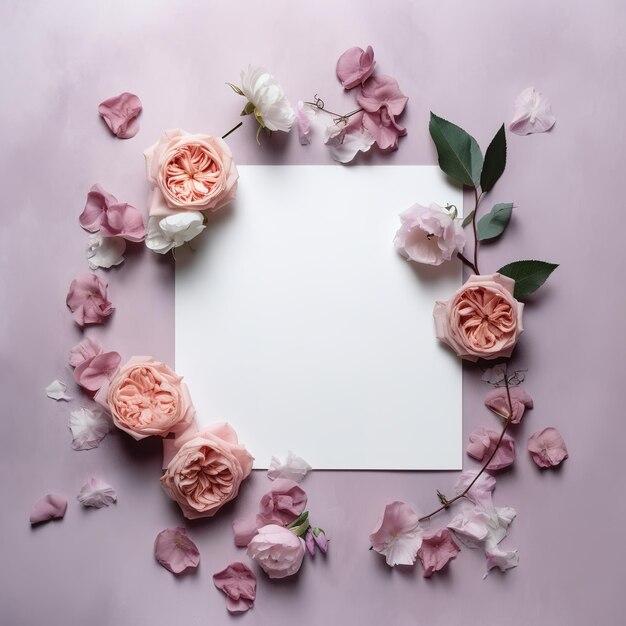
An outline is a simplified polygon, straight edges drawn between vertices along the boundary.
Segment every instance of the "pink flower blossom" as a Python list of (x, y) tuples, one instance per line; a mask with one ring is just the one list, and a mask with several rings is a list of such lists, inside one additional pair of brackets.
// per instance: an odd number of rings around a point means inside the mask
[(257, 524), (259, 527), (269, 524), (275, 524), (286, 525), (292, 522), (305, 510), (307, 502), (307, 494), (296, 482), (288, 479), (276, 479), (271, 488), (261, 499), (259, 507), (259, 513), (257, 517)]
[(103, 385), (109, 381), (119, 366), (121, 361), (121, 357), (119, 353), (113, 351), (100, 354), (86, 359), (75, 368), (74, 375), (75, 381), (82, 387), (89, 391), (95, 392), (99, 390)]
[(253, 561), (257, 562), (270, 578), (277, 579), (288, 577), (298, 572), (302, 564), (305, 553), (305, 542), (291, 531), (283, 526), (270, 524), (260, 528), (258, 532), (248, 545), (247, 554)]
[(394, 244), (399, 253), (409, 260), (430, 265), (438, 265), (450, 260), (455, 253), (463, 251), (466, 241), (465, 235), (460, 220), (456, 219), (450, 212), (436, 204), (432, 203), (427, 207), (416, 204), (400, 214), (401, 225), (394, 239)]
[(525, 135), (533, 133), (541, 133), (550, 130), (557, 120), (552, 113), (550, 102), (543, 94), (537, 91), (532, 86), (522, 91), (515, 101), (515, 106), (514, 119), (509, 125), (509, 130), (514, 133), (520, 135)]
[(561, 435), (557, 429), (553, 427), (548, 427), (532, 434), (528, 441), (528, 449), (535, 463), (541, 468), (552, 467), (560, 465), (568, 456), (567, 448)]
[(363, 128), (363, 113), (359, 113), (351, 117), (349, 123), (343, 126), (334, 123), (326, 129), (324, 143), (328, 145), (333, 159), (342, 163), (347, 163), (353, 160), (359, 152), (367, 152), (374, 143), (374, 139), (370, 133)]
[[(485, 508), (493, 508), (492, 494), (496, 485), (496, 479), (490, 474), (483, 472), (474, 483), (465, 496), (472, 502)], [(459, 477), (455, 485), (455, 491), (457, 495), (463, 493), (477, 476), (478, 471), (465, 471)]]
[(509, 418), (512, 424), (516, 424), (520, 423), (526, 408), (533, 409), (533, 400), (526, 390), (520, 386), (509, 388), (510, 399), (513, 410), (512, 416), (510, 412), (508, 397), (507, 391), (505, 387), (500, 387), (493, 390), (488, 393), (485, 399), (485, 405), (497, 414), (506, 419)]
[(92, 337), (86, 337), (70, 350), (69, 361), (70, 366), (76, 367), (88, 359), (95, 357), (103, 352), (103, 347), (99, 341)]
[(40, 523), (55, 519), (59, 519), (63, 518), (66, 512), (68, 503), (64, 496), (57, 494), (48, 494), (36, 502), (31, 511), (30, 518), (30, 523), (34, 525)]
[(442, 569), (451, 559), (455, 558), (459, 551), (459, 548), (452, 538), (451, 532), (448, 529), (444, 528), (424, 535), (421, 547), (418, 551), (418, 556), (424, 568), (424, 577), (430, 577), (433, 573)]
[[(477, 460), (483, 462), (489, 458), (494, 450), (500, 437), (500, 433), (494, 430), (484, 427), (480, 427), (472, 432), (469, 437), (470, 442), (466, 450), (468, 455)], [(513, 439), (509, 435), (505, 434), (500, 445), (493, 458), (489, 463), (487, 467), (488, 470), (498, 470), (508, 467), (513, 464), (515, 457), (515, 444)]]
[(199, 550), (193, 541), (188, 537), (186, 529), (182, 526), (180, 527), (165, 529), (158, 534), (154, 544), (155, 558), (163, 567), (175, 574), (179, 574), (191, 569), (195, 569), (199, 565), (200, 555)]
[(403, 502), (396, 501), (386, 505), (381, 521), (370, 537), (372, 549), (386, 557), (386, 561), (389, 566), (402, 565), (411, 565), (415, 562), (416, 556), (422, 542), (422, 530), (419, 523), (419, 517), (411, 507)]
[(354, 47), (349, 49), (341, 55), (337, 63), (336, 70), (337, 76), (345, 89), (351, 89), (362, 83), (370, 77), (374, 70), (375, 65), (373, 48), (369, 45), (365, 51), (359, 47)]
[(241, 613), (250, 609), (254, 602), (256, 595), (256, 576), (246, 565), (240, 562), (233, 562), (224, 569), (213, 575), (213, 582), (218, 589), (226, 594), (226, 602), (227, 610), (231, 613)]
[(114, 307), (107, 297), (107, 282), (92, 273), (80, 275), (72, 281), (67, 295), (66, 302), (72, 313), (74, 319), (80, 327), (90, 324), (102, 324), (114, 312)]
[(137, 118), (142, 110), (142, 104), (140, 100), (136, 95), (126, 92), (116, 96), (105, 100), (98, 107), (99, 114), (105, 121), (111, 132), (121, 139), (126, 139), (134, 137), (139, 130), (139, 124)]

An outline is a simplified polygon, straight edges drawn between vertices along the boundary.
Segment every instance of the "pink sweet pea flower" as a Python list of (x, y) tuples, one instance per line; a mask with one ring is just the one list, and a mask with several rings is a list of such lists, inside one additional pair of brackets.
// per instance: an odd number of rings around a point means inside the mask
[(337, 76), (345, 89), (351, 89), (362, 83), (370, 77), (374, 70), (375, 65), (373, 48), (369, 45), (365, 51), (359, 47), (354, 47), (349, 49), (341, 55), (337, 63), (336, 70)]
[(180, 574), (190, 569), (194, 569), (198, 566), (200, 558), (200, 554), (198, 549), (194, 542), (188, 537), (185, 527), (177, 527), (164, 530), (158, 534), (154, 544), (155, 558), (163, 567), (175, 574)]
[(121, 357), (119, 353), (113, 351), (100, 354), (86, 359), (75, 368), (74, 375), (75, 380), (80, 386), (89, 391), (96, 392), (106, 383), (109, 381), (119, 366), (121, 361)]
[(421, 547), (418, 551), (418, 556), (424, 568), (424, 577), (430, 577), (433, 573), (442, 569), (451, 559), (455, 558), (459, 551), (459, 548), (452, 538), (451, 532), (448, 529), (444, 528), (424, 535)]
[[(494, 430), (484, 427), (480, 427), (472, 432), (469, 437), (470, 442), (467, 448), (467, 454), (478, 461), (483, 462), (487, 460), (493, 452), (500, 437), (500, 433)], [(488, 470), (498, 470), (508, 467), (513, 464), (515, 457), (515, 446), (514, 441), (509, 435), (505, 434), (497, 451), (487, 467)]]
[(496, 388), (488, 393), (485, 399), (485, 405), (497, 414), (506, 419), (509, 418), (512, 424), (516, 424), (520, 423), (526, 408), (533, 409), (533, 402), (532, 398), (525, 389), (520, 386), (509, 388), (511, 403), (513, 410), (512, 416), (510, 412), (508, 397), (507, 391), (505, 387)]
[(419, 523), (419, 517), (411, 507), (403, 502), (395, 501), (386, 506), (381, 521), (370, 537), (372, 549), (386, 557), (386, 561), (389, 566), (402, 565), (411, 565), (415, 562), (416, 556), (422, 542), (422, 530)]
[(72, 281), (66, 300), (66, 304), (70, 308), (74, 319), (81, 327), (88, 324), (102, 324), (114, 312), (114, 307), (107, 297), (107, 282), (94, 274), (83, 274)]
[[(485, 508), (493, 508), (492, 494), (496, 485), (496, 479), (490, 474), (483, 472), (474, 483), (467, 493), (466, 496), (470, 501)], [(465, 471), (459, 477), (455, 485), (455, 491), (457, 495), (465, 491), (479, 473), (475, 471)]]
[(246, 565), (240, 562), (234, 562), (219, 572), (213, 575), (213, 581), (217, 589), (226, 593), (226, 602), (227, 610), (231, 613), (241, 613), (250, 609), (254, 602), (256, 595), (256, 576)]
[(140, 100), (136, 95), (126, 92), (106, 100), (98, 106), (98, 112), (114, 135), (121, 139), (126, 139), (134, 137), (139, 130), (139, 124), (137, 118), (142, 110), (142, 104)]
[(525, 135), (533, 133), (541, 133), (550, 130), (557, 120), (552, 113), (550, 102), (543, 94), (537, 91), (532, 86), (522, 91), (515, 102), (514, 120), (509, 124), (509, 130), (514, 133), (520, 135)]
[(528, 448), (533, 460), (541, 468), (554, 467), (560, 465), (568, 456), (567, 448), (561, 435), (557, 429), (553, 427), (548, 427), (532, 434), (528, 441)]
[(359, 113), (351, 117), (349, 123), (343, 126), (334, 123), (326, 129), (324, 143), (329, 146), (333, 159), (342, 163), (347, 163), (353, 160), (359, 152), (365, 152), (369, 150), (374, 143), (374, 138), (363, 126), (363, 113)]

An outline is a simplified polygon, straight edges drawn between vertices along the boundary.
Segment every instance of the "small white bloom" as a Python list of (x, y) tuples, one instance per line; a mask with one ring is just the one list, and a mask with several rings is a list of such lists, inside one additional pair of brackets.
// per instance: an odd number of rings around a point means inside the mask
[(91, 477), (82, 486), (77, 498), (81, 505), (86, 507), (101, 508), (109, 505), (117, 501), (117, 496), (115, 490), (105, 482), (95, 477)]
[(359, 151), (365, 152), (369, 150), (375, 141), (371, 134), (363, 128), (353, 128), (343, 129), (334, 124), (331, 126), (327, 127), (324, 141), (329, 147), (333, 159), (342, 163), (347, 163), (353, 160)]
[(148, 223), (146, 240), (146, 246), (157, 253), (164, 254), (173, 248), (178, 247), (191, 240), (201, 233), (205, 229), (203, 213), (195, 211), (181, 211), (163, 218), (155, 217), (150, 217)]
[(73, 436), (72, 447), (75, 450), (86, 450), (98, 447), (101, 440), (105, 437), (109, 430), (110, 426), (109, 421), (100, 410), (92, 410), (85, 408), (81, 408), (70, 413), (69, 426)]
[(509, 124), (509, 129), (514, 133), (520, 135), (525, 135), (533, 133), (541, 133), (550, 130), (555, 123), (556, 119), (552, 112), (550, 103), (546, 96), (532, 87), (528, 87), (520, 93), (515, 102), (514, 120)]
[(292, 480), (298, 483), (302, 480), (312, 468), (306, 461), (289, 450), (284, 464), (277, 457), (272, 457), (270, 467), (267, 472), (267, 475), (270, 480), (283, 479), (287, 479)]
[(241, 71), (241, 91), (255, 109), (255, 115), (259, 117), (263, 126), (272, 131), (278, 131), (289, 132), (295, 120), (295, 114), (292, 106), (285, 96), (283, 88), (272, 75), (262, 68), (249, 66), (247, 71)]
[(107, 268), (121, 264), (124, 260), (124, 253), (126, 249), (126, 243), (124, 239), (119, 237), (104, 237), (98, 233), (89, 236), (88, 242), (86, 248), (86, 254), (90, 269)]
[(73, 398), (66, 393), (67, 388), (65, 384), (61, 380), (55, 379), (45, 388), (46, 394), (48, 397), (57, 401), (62, 400), (69, 401)]

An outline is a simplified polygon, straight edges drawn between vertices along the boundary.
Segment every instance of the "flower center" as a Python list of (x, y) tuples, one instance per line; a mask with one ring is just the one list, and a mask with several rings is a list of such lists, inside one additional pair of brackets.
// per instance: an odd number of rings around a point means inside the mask
[(166, 164), (164, 171), (164, 183), (167, 191), (176, 199), (187, 203), (201, 202), (209, 195), (220, 178), (220, 168), (206, 148), (200, 145), (189, 144), (179, 148)]

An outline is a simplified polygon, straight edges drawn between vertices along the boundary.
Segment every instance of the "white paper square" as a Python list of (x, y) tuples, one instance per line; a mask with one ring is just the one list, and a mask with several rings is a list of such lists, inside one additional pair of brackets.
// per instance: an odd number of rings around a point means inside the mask
[(176, 267), (176, 369), (188, 382), (201, 425), (220, 419), (229, 420), (256, 459), (255, 468), (267, 468), (272, 455), (282, 455), (290, 448), (317, 469), (461, 469), (461, 366), (459, 360), (435, 340), (432, 314), (435, 299), (447, 299), (461, 283), (461, 268), (458, 260), (437, 268), (417, 266), (399, 256), (391, 243), (399, 224), (398, 214), (415, 202), (462, 205), (462, 191), (449, 185), (437, 166), (241, 166), (237, 203), (192, 243), (197, 250), (178, 249)]

